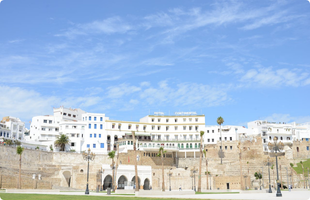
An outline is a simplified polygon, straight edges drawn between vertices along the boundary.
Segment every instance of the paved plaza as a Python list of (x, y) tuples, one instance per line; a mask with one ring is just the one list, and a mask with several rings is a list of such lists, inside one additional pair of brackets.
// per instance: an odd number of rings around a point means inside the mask
[[(259, 200), (266, 199), (271, 200), (275, 199), (280, 200), (310, 200), (310, 191), (308, 190), (297, 190), (295, 191), (282, 191), (282, 197), (276, 197), (276, 193), (265, 193), (259, 192), (257, 193), (254, 191), (248, 193), (230, 194), (207, 194), (185, 195), (152, 195), (150, 191), (150, 195), (144, 195), (140, 197), (159, 198), (167, 198), (190, 199), (236, 199)], [(83, 191), (75, 192), (65, 192), (43, 191), (25, 191), (25, 190), (22, 192), (15, 191), (11, 193), (38, 194), (61, 195), (85, 195)], [(105, 193), (102, 193), (90, 192), (89, 196), (109, 196)], [(130, 195), (126, 196), (122, 195), (113, 194), (110, 196), (135, 197), (134, 195)], [(176, 192), (175, 190), (174, 193)]]

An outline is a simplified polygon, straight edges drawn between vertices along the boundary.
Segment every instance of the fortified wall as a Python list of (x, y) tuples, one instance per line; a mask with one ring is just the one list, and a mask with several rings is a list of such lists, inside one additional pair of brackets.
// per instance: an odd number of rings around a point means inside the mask
[[(262, 141), (259, 137), (251, 141), (246, 141), (241, 144), (241, 162), (239, 159), (239, 151), (237, 141), (231, 141), (223, 142), (223, 149), (225, 157), (221, 160), (219, 156), (220, 143), (215, 145), (206, 145), (208, 166), (204, 157), (202, 160), (202, 189), (204, 190), (211, 187), (213, 189), (240, 189), (241, 186), (251, 188), (259, 187), (259, 181), (255, 179), (254, 173), (259, 171), (264, 175), (261, 184), (268, 188), (268, 168), (265, 164), (267, 160), (268, 155), (262, 151)], [(83, 160), (82, 155), (77, 153), (59, 152), (49, 152), (25, 149), (22, 155), (22, 188), (31, 188), (50, 189), (57, 186), (74, 188), (85, 189), (87, 173), (87, 161)], [(165, 186), (168, 191), (170, 184), (173, 190), (177, 190), (180, 186), (184, 189), (190, 189), (198, 185), (199, 151), (194, 158), (177, 158), (174, 153), (171, 157), (164, 157)], [(279, 175), (285, 186), (288, 182), (293, 183), (294, 187), (302, 187), (300, 183), (304, 178), (292, 170), (289, 164), (296, 163), (310, 157), (309, 152), (306, 147), (310, 146), (310, 141), (294, 141), (292, 148), (286, 147), (285, 156), (279, 156)], [(19, 163), (19, 155), (16, 154), (16, 147), (0, 146), (0, 188), (16, 188), (18, 183)], [(153, 189), (160, 189), (162, 180), (161, 158), (156, 156), (155, 152), (152, 153), (137, 151), (139, 158), (138, 165), (147, 165), (152, 167), (152, 182), (151, 184)], [(90, 161), (89, 188), (93, 190), (102, 183), (100, 171), (103, 164), (111, 164), (111, 160), (105, 155), (96, 155), (95, 161)], [(135, 156), (133, 151), (129, 151), (125, 154), (121, 153), (119, 157), (120, 164), (125, 164), (134, 165)], [(271, 185), (275, 186), (276, 174), (275, 167), (270, 170), (271, 176)], [(275, 166), (275, 158), (271, 157), (270, 161)], [(242, 167), (242, 173), (239, 172)]]

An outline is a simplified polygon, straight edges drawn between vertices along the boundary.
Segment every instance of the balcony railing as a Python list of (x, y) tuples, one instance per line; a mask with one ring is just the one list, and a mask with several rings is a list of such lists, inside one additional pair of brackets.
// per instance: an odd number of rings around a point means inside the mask
[(176, 139), (177, 138), (172, 139), (168, 138), (169, 139), (165, 138), (161, 139), (162, 138), (153, 138), (152, 141), (157, 142), (157, 141), (162, 142), (177, 142), (192, 141), (200, 141), (200, 138), (182, 138), (184, 139), (180, 138)]

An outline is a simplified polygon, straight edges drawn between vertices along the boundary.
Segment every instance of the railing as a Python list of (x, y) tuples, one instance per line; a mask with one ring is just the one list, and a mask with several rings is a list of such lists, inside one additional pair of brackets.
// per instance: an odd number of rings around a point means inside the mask
[(180, 139), (182, 138), (178, 139), (168, 139), (164, 138), (164, 139), (153, 138), (152, 141), (157, 142), (155, 141), (164, 142), (175, 142), (180, 141), (178, 142), (189, 141), (200, 141), (200, 138), (188, 138)]

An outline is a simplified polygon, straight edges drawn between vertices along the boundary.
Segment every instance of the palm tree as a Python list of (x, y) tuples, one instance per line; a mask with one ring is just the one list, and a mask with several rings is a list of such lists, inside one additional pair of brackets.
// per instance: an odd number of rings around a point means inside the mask
[(24, 150), (25, 149), (20, 146), (18, 146), (16, 150), (17, 150), (17, 154), (20, 156), (19, 163), (19, 189), (21, 189), (21, 156)]
[(222, 164), (223, 150), (223, 142), (222, 133), (221, 126), (224, 122), (224, 120), (221, 116), (217, 118), (217, 122), (220, 126), (220, 130), (221, 140), (221, 154), (222, 152), (221, 159), (221, 164)]
[(63, 134), (59, 135), (61, 136), (57, 136), (57, 139), (54, 143), (55, 146), (60, 148), (60, 151), (65, 151), (65, 147), (68, 143), (69, 145), (69, 137)]
[(239, 156), (240, 170), (240, 183), (241, 183), (240, 185), (241, 189), (240, 187), (241, 191), (244, 187), (243, 188), (243, 184), (242, 177), (243, 179), (242, 165), (242, 161), (241, 146), (241, 142), (239, 141), (237, 146), (239, 150)]
[(133, 143), (134, 150), (135, 160), (134, 158), (135, 162), (135, 185), (136, 183), (135, 191), (138, 192), (139, 190), (138, 174), (137, 165), (137, 159), (136, 144), (135, 131), (132, 131)]
[(116, 191), (113, 189), (115, 188), (114, 183), (114, 172), (115, 168), (114, 163), (115, 165), (114, 161), (115, 155), (115, 151), (113, 151), (115, 150), (111, 151), (108, 153), (108, 157), (112, 160), (111, 169), (112, 167), (112, 191)]
[(208, 176), (210, 172), (208, 170), (208, 161), (206, 155), (206, 151), (204, 148), (203, 153), (206, 159), (206, 183), (207, 191), (209, 187), (208, 186)]
[(116, 180), (117, 175), (117, 171), (119, 163), (119, 143), (117, 143), (117, 149), (116, 160), (115, 175), (115, 179), (114, 183), (115, 189), (117, 189)]
[(294, 186), (294, 182), (293, 177), (294, 179), (293, 174), (293, 168), (294, 164), (292, 163), (290, 163), (290, 168), (291, 166), (290, 170), (291, 168), (291, 176), (292, 180), (291, 183), (292, 181), (291, 185), (292, 189)]
[(203, 152), (202, 147), (203, 143), (202, 145), (203, 139), (204, 131), (200, 131), (200, 154), (199, 169), (198, 184), (198, 192), (201, 192), (201, 168), (202, 162)]
[(161, 157), (162, 165), (162, 190), (164, 193), (165, 189), (164, 176), (164, 163), (163, 154), (167, 153), (166, 152), (165, 150), (164, 152), (164, 147), (160, 147), (159, 149), (159, 153), (156, 155), (159, 157)]
[(301, 160), (300, 163), (303, 171), (304, 181), (304, 188), (306, 188), (305, 182), (306, 184), (305, 179), (304, 169), (303, 162)]

